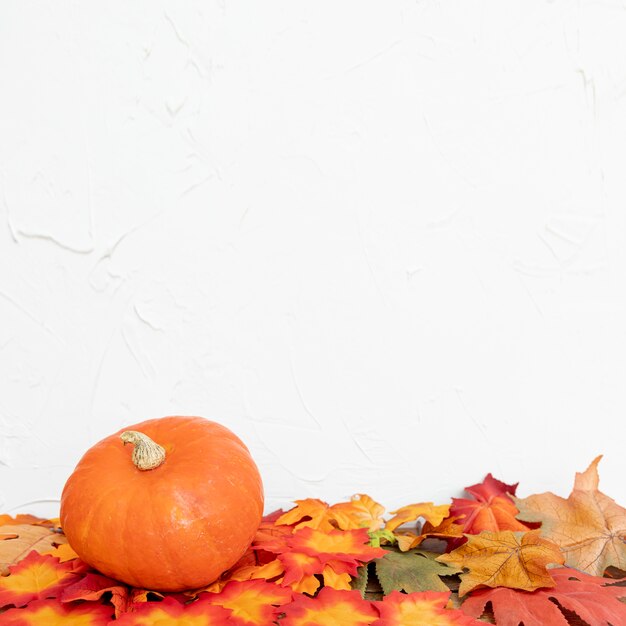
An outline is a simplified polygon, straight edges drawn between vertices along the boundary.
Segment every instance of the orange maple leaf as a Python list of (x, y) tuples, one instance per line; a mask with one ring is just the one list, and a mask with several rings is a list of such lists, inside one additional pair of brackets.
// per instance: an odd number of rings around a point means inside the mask
[(339, 530), (333, 530), (325, 532), (311, 528), (303, 528), (292, 535), (288, 540), (289, 548), (293, 551), (299, 552), (318, 557), (321, 561), (336, 560), (343, 560), (355, 563), (361, 564), (383, 556), (387, 552), (381, 548), (376, 548), (369, 545), (369, 535), (367, 530), (363, 528), (343, 531)]
[(435, 526), (439, 524), (448, 516), (450, 505), (435, 505), (431, 502), (427, 502), (408, 505), (391, 512), (395, 516), (386, 523), (385, 527), (387, 530), (394, 531), (400, 526), (409, 522), (415, 521), (419, 518), (423, 518)]
[(231, 611), (223, 607), (204, 602), (197, 601), (189, 604), (182, 604), (173, 598), (167, 597), (162, 601), (138, 604), (133, 611), (122, 615), (114, 622), (115, 626), (177, 626), (232, 626), (230, 619)]
[(59, 545), (67, 542), (65, 536), (41, 525), (31, 524), (18, 524), (17, 522), (21, 516), (17, 516), (12, 523), (0, 527), (0, 574), (4, 576), (9, 573), (9, 566), (16, 564), (33, 550), (40, 553), (48, 552)]
[(450, 596), (450, 592), (439, 592), (429, 591), (406, 594), (394, 590), (381, 601), (374, 603), (380, 615), (379, 619), (374, 622), (371, 626), (480, 626), (484, 624), (458, 610), (445, 608)]
[(369, 626), (378, 615), (372, 604), (362, 598), (358, 591), (341, 591), (326, 587), (314, 599), (301, 595), (290, 604), (283, 607), (286, 617), (280, 622), (282, 626), (315, 626), (319, 625), (332, 626)]
[(76, 581), (84, 571), (85, 567), (81, 562), (72, 561), (61, 564), (58, 558), (47, 555), (41, 555), (34, 551), (15, 565), (9, 567), (10, 575), (0, 578), (0, 607), (11, 605), (18, 607), (26, 605), (33, 600), (57, 597), (62, 588)]
[(51, 547), (48, 551), (39, 552), (42, 554), (48, 554), (55, 557), (59, 558), (61, 563), (79, 558), (77, 554), (69, 544), (70, 543), (64, 543)]
[(542, 535), (560, 546), (565, 556), (565, 564), (596, 576), (602, 576), (606, 568), (613, 566), (626, 571), (626, 510), (609, 497), (598, 490), (599, 480), (597, 465), (602, 457), (598, 456), (589, 466), (585, 472), (576, 474), (573, 491), (566, 500), (550, 492), (530, 496), (524, 499), (515, 499), (520, 519), (531, 522), (540, 522)]
[(293, 595), (291, 589), (261, 580), (251, 580), (246, 582), (233, 581), (229, 582), (220, 593), (214, 594), (210, 593), (201, 595), (199, 602), (207, 603), (223, 607), (232, 611), (230, 622), (233, 626), (260, 626), (271, 625), (281, 611), (280, 606), (291, 602)]
[(41, 600), (32, 602), (23, 608), (14, 608), (3, 613), (0, 617), (2, 624), (13, 626), (105, 626), (109, 624), (113, 614), (112, 607), (94, 603), (89, 603), (77, 605), (62, 604), (55, 600)]
[(431, 502), (408, 505), (403, 507), (395, 511), (391, 511), (395, 516), (386, 523), (385, 529), (393, 532), (401, 551), (405, 552), (421, 544), (428, 536), (423, 533), (419, 534), (412, 531), (397, 532), (397, 529), (403, 525), (415, 521), (416, 523), (419, 518), (425, 519), (427, 523), (437, 526), (446, 518), (449, 512), (449, 505), (435, 505)]
[(333, 518), (340, 529), (345, 530), (364, 528), (371, 532), (378, 530), (384, 526), (383, 515), (386, 509), (366, 494), (357, 494), (352, 497), (351, 501), (338, 503), (330, 507)]
[(309, 498), (301, 500), (295, 500), (296, 506), (282, 515), (275, 521), (275, 525), (291, 525), (295, 528), (300, 528), (309, 527), (325, 531), (333, 530), (337, 527), (332, 523), (335, 518), (330, 506), (326, 503), (318, 499)]
[(523, 533), (508, 531), (491, 532), (485, 531), (479, 535), (466, 535), (468, 542), (448, 554), (441, 555), (436, 560), (459, 567), (467, 568), (469, 572), (461, 575), (461, 584), (459, 590), (461, 596), (478, 587), (507, 587), (530, 591), (542, 587), (551, 587), (555, 584), (546, 567), (549, 564), (563, 564), (564, 558), (559, 548), (555, 544), (540, 537), (538, 529)]

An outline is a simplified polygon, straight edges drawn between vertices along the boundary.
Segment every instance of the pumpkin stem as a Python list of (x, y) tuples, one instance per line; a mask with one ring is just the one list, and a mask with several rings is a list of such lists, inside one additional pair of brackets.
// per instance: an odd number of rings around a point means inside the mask
[(132, 455), (132, 461), (138, 469), (143, 471), (154, 469), (161, 465), (165, 460), (166, 455), (164, 448), (156, 443), (146, 435), (137, 431), (125, 431), (120, 436), (125, 446), (128, 442), (134, 445), (134, 449)]

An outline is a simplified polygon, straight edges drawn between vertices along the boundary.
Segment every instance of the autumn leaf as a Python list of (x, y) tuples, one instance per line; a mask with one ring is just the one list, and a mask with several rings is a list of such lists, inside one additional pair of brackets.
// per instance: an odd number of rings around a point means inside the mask
[(62, 604), (55, 600), (41, 600), (32, 602), (24, 608), (16, 608), (8, 610), (0, 615), (0, 624), (15, 626), (107, 626), (110, 622), (113, 612), (110, 606), (92, 603), (76, 605)]
[(163, 601), (138, 604), (133, 611), (122, 615), (114, 622), (115, 626), (226, 626), (232, 626), (230, 619), (231, 611), (223, 607), (204, 602), (197, 601), (185, 605), (170, 597), (166, 597)]
[(460, 518), (457, 523), (461, 525), (464, 533), (477, 534), (485, 530), (494, 531), (504, 530), (519, 531), (523, 532), (529, 530), (528, 526), (516, 519), (518, 509), (507, 494), (515, 495), (517, 485), (508, 485), (496, 479), (489, 473), (483, 482), (464, 489), (475, 499), (452, 498), (452, 504), (450, 508), (450, 515)]
[(352, 497), (350, 502), (337, 503), (330, 508), (333, 518), (340, 529), (345, 530), (364, 528), (371, 532), (377, 531), (384, 526), (383, 515), (385, 511), (384, 507), (365, 494), (357, 494)]
[(287, 616), (280, 622), (281, 626), (369, 626), (378, 615), (371, 603), (363, 599), (357, 590), (347, 591), (323, 588), (315, 599), (302, 595), (283, 608)]
[(333, 530), (325, 532), (311, 528), (305, 528), (295, 533), (288, 540), (288, 544), (291, 550), (318, 557), (322, 561), (337, 559), (342, 560), (348, 560), (360, 564), (364, 563), (384, 555), (386, 551), (381, 548), (376, 548), (369, 545), (369, 536), (366, 528), (343, 531), (339, 530)]
[(59, 558), (60, 562), (64, 562), (72, 560), (79, 558), (77, 554), (69, 544), (70, 543), (63, 543), (39, 553), (44, 554), (49, 554), (52, 556)]
[(551, 587), (555, 584), (546, 567), (549, 564), (562, 564), (564, 559), (558, 547), (554, 544), (539, 536), (539, 529), (523, 533), (515, 533), (511, 531), (490, 532), (486, 531), (478, 535), (467, 535), (468, 542), (448, 554), (441, 555), (437, 560), (441, 562), (469, 569), (468, 573), (461, 575), (461, 584), (458, 592), (462, 596), (480, 586), (496, 587), (503, 586), (531, 591), (540, 587)]
[(129, 605), (129, 588), (116, 580), (94, 573), (87, 573), (85, 577), (64, 588), (60, 598), (62, 602), (67, 602), (79, 600), (93, 601), (100, 600), (105, 593), (111, 592), (111, 602), (115, 608), (115, 613), (116, 617), (127, 610)]
[(484, 623), (477, 621), (458, 610), (445, 608), (450, 595), (450, 591), (442, 592), (429, 591), (404, 594), (396, 590), (385, 596), (383, 600), (375, 603), (380, 615), (379, 619), (374, 622), (372, 626), (480, 626)]
[(568, 626), (569, 623), (557, 606), (574, 612), (587, 623), (593, 625), (626, 624), (626, 604), (618, 600), (626, 595), (626, 587), (614, 585), (616, 581), (599, 577), (589, 576), (569, 568), (558, 568), (551, 571), (555, 584), (553, 588), (537, 590), (533, 592), (526, 592), (503, 588), (493, 589), (482, 589), (472, 592), (461, 606), (462, 611), (471, 616), (478, 618), (484, 613), (487, 603), (491, 603), (497, 626), (517, 626), (523, 622), (524, 626)]
[(318, 499), (309, 498), (301, 500), (295, 500), (296, 506), (282, 515), (275, 521), (275, 525), (291, 525), (295, 528), (302, 528), (309, 527), (325, 531), (335, 530), (336, 526), (332, 523), (335, 518), (330, 506), (326, 503)]
[(393, 590), (404, 591), (408, 593), (414, 592), (433, 591), (447, 592), (448, 588), (440, 577), (445, 576), (451, 576), (462, 571), (458, 568), (448, 566), (435, 560), (436, 554), (423, 551), (404, 552), (389, 552), (383, 557), (375, 561), (375, 571), (384, 593), (389, 595)]
[(261, 580), (252, 580), (244, 582), (234, 581), (228, 583), (219, 594), (204, 594), (199, 601), (223, 607), (232, 611), (230, 622), (234, 626), (271, 626), (281, 610), (279, 607), (290, 602), (293, 595), (291, 589), (283, 587)]
[[(10, 575), (0, 578), (0, 607), (11, 605), (19, 607), (25, 605), (33, 600), (57, 597), (61, 589), (73, 582), (83, 573), (77, 566), (77, 562), (69, 562), (61, 564), (58, 559), (47, 555), (41, 555), (34, 551), (15, 565), (10, 566)], [(82, 566), (79, 562), (78, 567)]]
[(515, 499), (520, 519), (531, 522), (541, 522), (541, 535), (559, 545), (565, 556), (565, 564), (600, 577), (609, 566), (626, 569), (626, 509), (618, 505), (615, 501), (598, 490), (599, 480), (597, 465), (602, 457), (598, 456), (589, 466), (585, 472), (576, 474), (573, 491), (566, 500), (549, 492), (530, 496), (524, 499)]
[(44, 553), (54, 549), (58, 545), (66, 543), (67, 539), (62, 535), (42, 526), (27, 524), (9, 524), (0, 526), (0, 575), (5, 576), (9, 571), (9, 566), (17, 563), (32, 551)]
[(405, 506), (395, 511), (390, 512), (395, 515), (386, 523), (385, 527), (387, 530), (394, 531), (400, 526), (409, 522), (416, 521), (419, 517), (423, 518), (434, 525), (438, 525), (448, 516), (450, 505), (435, 505), (430, 501), (425, 503), (419, 503)]

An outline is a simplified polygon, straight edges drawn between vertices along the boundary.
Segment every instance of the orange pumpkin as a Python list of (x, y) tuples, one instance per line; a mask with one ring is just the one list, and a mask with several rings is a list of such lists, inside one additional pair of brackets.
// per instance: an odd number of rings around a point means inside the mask
[(212, 582), (239, 559), (250, 545), (262, 517), (263, 505), (263, 488), (258, 470), (245, 445), (228, 429), (204, 418), (179, 416), (148, 420), (105, 438), (86, 452), (64, 486), (61, 502), (61, 524), (71, 546), (81, 559), (104, 574), (139, 588), (163, 591), (176, 591), (202, 587)]

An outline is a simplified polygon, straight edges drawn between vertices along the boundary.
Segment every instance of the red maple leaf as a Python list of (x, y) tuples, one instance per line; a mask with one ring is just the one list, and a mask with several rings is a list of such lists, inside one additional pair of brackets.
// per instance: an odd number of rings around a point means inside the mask
[[(606, 624), (626, 624), (626, 605), (618, 599), (626, 596), (626, 587), (617, 585), (615, 580), (587, 575), (570, 568), (559, 568), (549, 570), (556, 583), (553, 588), (541, 589), (531, 592), (520, 591), (501, 587), (494, 589), (482, 589), (472, 592), (460, 608), (467, 614), (478, 619), (483, 613), (487, 603), (491, 603), (497, 626), (518, 626), (522, 623), (526, 626), (567, 626), (569, 623), (558, 606), (574, 612), (587, 623), (600, 626)], [(625, 578), (616, 582), (626, 582)]]
[(478, 534), (484, 530), (493, 531), (507, 530), (516, 531), (524, 531), (529, 530), (529, 526), (517, 520), (515, 516), (520, 512), (507, 494), (515, 495), (517, 484), (508, 485), (496, 479), (489, 473), (483, 482), (464, 488), (475, 499), (452, 498), (452, 504), (450, 508), (450, 515), (461, 518), (456, 521), (462, 526), (464, 532), (468, 534)]
[(129, 588), (118, 581), (99, 574), (89, 572), (85, 577), (70, 585), (64, 588), (61, 594), (61, 602), (69, 602), (79, 600), (95, 601), (100, 599), (107, 592), (111, 593), (111, 602), (115, 608), (115, 613), (116, 617), (127, 611), (130, 603)]

